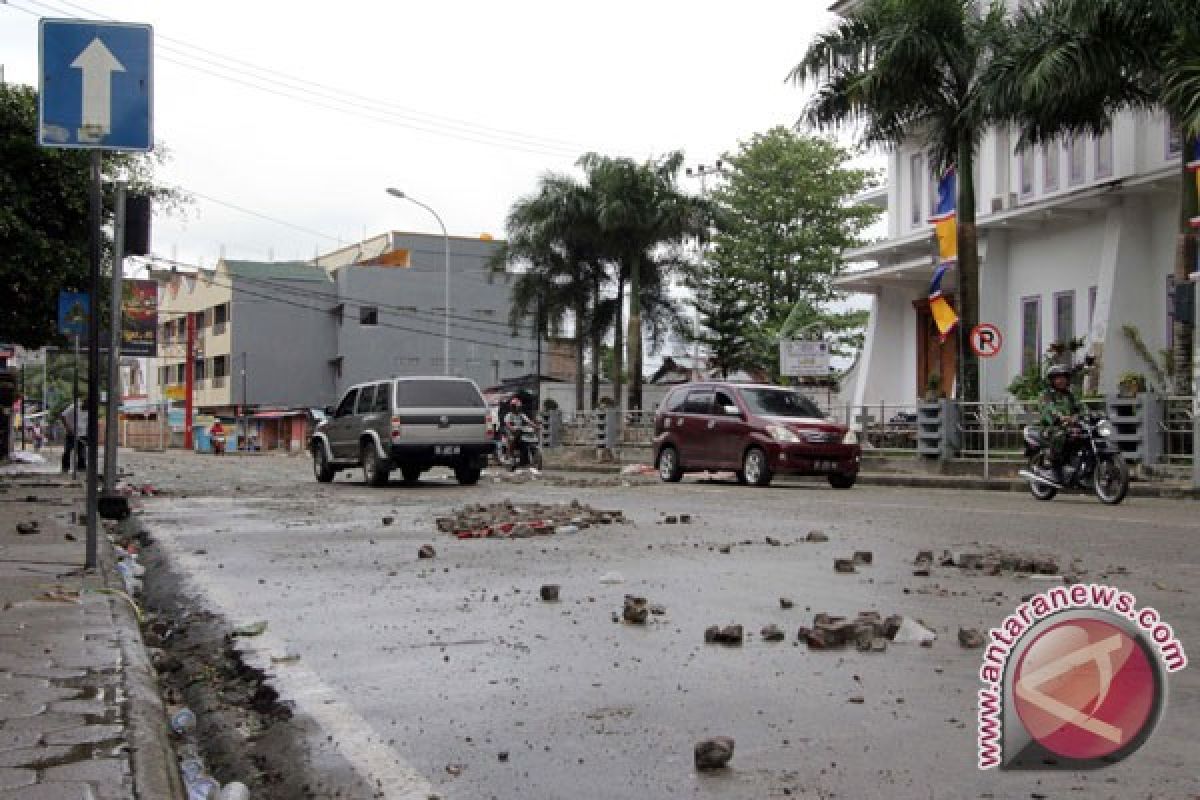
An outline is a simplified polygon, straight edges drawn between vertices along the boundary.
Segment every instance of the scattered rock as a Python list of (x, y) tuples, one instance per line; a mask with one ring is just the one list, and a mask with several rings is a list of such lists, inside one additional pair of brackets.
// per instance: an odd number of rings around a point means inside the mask
[(846, 574), (857, 572), (854, 562), (852, 559), (839, 558), (834, 560), (834, 566), (835, 572)]
[(727, 544), (718, 546), (718, 551), (722, 554), (730, 554), (732, 545)]
[(767, 536), (765, 539), (766, 544), (770, 546), (780, 546), (780, 541), (774, 537)]
[(679, 514), (679, 522), (682, 524), (691, 524), (692, 520), (692, 516), (689, 514)]
[(852, 557), (852, 560), (855, 565), (871, 565), (873, 562), (873, 551), (855, 551)]
[(976, 629), (960, 628), (958, 634), (958, 639), (961, 646), (970, 649), (980, 648), (984, 646), (985, 642), (984, 636)]
[(650, 614), (657, 616), (661, 616), (666, 614), (666, 607), (661, 604), (651, 604), (649, 607)]
[(735, 740), (730, 737), (720, 736), (698, 742), (694, 747), (694, 762), (697, 770), (707, 770), (720, 769), (726, 767), (734, 754)]
[(16, 530), (18, 534), (25, 535), (40, 534), (39, 521), (33, 520), (31, 521), (17, 523)]
[(856, 696), (852, 696), (847, 699), (847, 703), (858, 704), (865, 704), (865, 698), (860, 695)]
[(673, 525), (677, 524), (678, 520), (677, 516), (673, 515), (669, 515), (664, 518), (663, 523), (669, 525)]
[(782, 597), (779, 599), (780, 607), (785, 610), (794, 608), (794, 601), (790, 598), (786, 597)]
[(425, 544), (420, 547), (418, 551), (418, 559), (430, 559), (435, 558), (436, 552), (433, 546), (429, 544)]
[(958, 567), (965, 569), (983, 569), (984, 563), (982, 554), (961, 554), (958, 560)]
[(624, 582), (623, 576), (617, 572), (609, 572), (601, 576), (599, 580), (600, 584), (613, 585), (620, 584)]
[(786, 637), (784, 632), (774, 624), (770, 624), (763, 627), (759, 634), (764, 641), (773, 642), (783, 641)]
[(390, 516), (384, 516), (381, 521), (383, 526), (389, 526), (393, 524), (395, 520), (395, 517), (388, 515)]
[(498, 761), (505, 764), (509, 759), (509, 751), (502, 751), (497, 754)]
[(707, 628), (705, 632), (705, 642), (737, 646), (742, 644), (744, 639), (744, 632), (741, 625), (730, 625), (723, 628), (715, 625)]
[(824, 542), (829, 542), (829, 536), (820, 530), (813, 530), (808, 533), (806, 537), (806, 541), (811, 543)]
[(624, 601), (624, 606), (622, 616), (625, 621), (632, 624), (643, 625), (646, 623), (649, 613), (646, 598), (630, 595), (626, 595)]
[(560, 585), (554, 584), (547, 584), (540, 587), (540, 596), (543, 601), (548, 602), (557, 602), (559, 599), (560, 589)]

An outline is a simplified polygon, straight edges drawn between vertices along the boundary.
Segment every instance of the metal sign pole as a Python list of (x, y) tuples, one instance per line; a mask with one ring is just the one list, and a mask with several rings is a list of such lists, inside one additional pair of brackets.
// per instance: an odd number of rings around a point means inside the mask
[(101, 220), (102, 216), (101, 175), (102, 151), (91, 150), (91, 168), (90, 207), (91, 227), (90, 268), (90, 312), (88, 316), (88, 377), (87, 418), (86, 511), (87, 518), (85, 568), (94, 569), (97, 565), (97, 454), (99, 427), (98, 420), (100, 381), (100, 329), (99, 325), (101, 274)]
[(990, 421), (986, 401), (986, 390), (987, 386), (986, 375), (986, 364), (989, 358), (980, 358), (980, 411), (982, 416), (983, 436), (983, 453), (984, 457), (983, 474), (984, 480), (988, 481), (990, 477), (989, 436)]
[(104, 493), (111, 496), (115, 489), (118, 455), (118, 414), (121, 394), (120, 381), (121, 303), (123, 278), (126, 181), (117, 181), (115, 199), (114, 243), (111, 291), (109, 352), (109, 383), (106, 419), (104, 482)]

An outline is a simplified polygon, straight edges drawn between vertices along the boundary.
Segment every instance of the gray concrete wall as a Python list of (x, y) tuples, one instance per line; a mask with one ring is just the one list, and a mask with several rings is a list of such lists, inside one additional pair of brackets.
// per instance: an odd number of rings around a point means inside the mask
[[(235, 404), (247, 403), (252, 406), (321, 407), (334, 403), (336, 392), (333, 368), (329, 361), (334, 358), (336, 337), (334, 316), (328, 311), (334, 304), (332, 283), (277, 281), (279, 289), (271, 289), (258, 280), (251, 285), (235, 278), (231, 312), (231, 398)], [(243, 351), (248, 365), (244, 398), (241, 373)]]
[[(333, 273), (340, 301), (345, 307), (339, 324), (335, 319), (337, 354), (342, 357), (341, 375), (337, 378), (338, 393), (353, 384), (381, 377), (443, 374), (443, 345), (445, 274), (444, 242), (441, 236), (400, 235), (394, 246), (411, 251), (410, 268), (345, 266)], [(501, 274), (489, 279), (486, 262), (500, 243), (482, 240), (451, 237), (450, 374), (471, 378), (482, 388), (535, 371), (536, 344), (527, 321), (518, 337), (512, 337), (508, 323), (511, 278)], [(377, 308), (378, 324), (370, 327), (359, 322), (364, 305)]]

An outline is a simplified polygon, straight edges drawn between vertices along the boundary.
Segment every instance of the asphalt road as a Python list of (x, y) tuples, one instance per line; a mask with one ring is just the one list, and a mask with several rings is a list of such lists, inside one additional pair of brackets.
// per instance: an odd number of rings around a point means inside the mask
[[(306, 459), (131, 454), (125, 461), (134, 483), (151, 482), (172, 495), (147, 500), (145, 521), (199, 602), (235, 623), (266, 619), (268, 633), (245, 641), (250, 660), (271, 669), (281, 694), (314, 720), (313, 757), (334, 749), (387, 798), (758, 798), (787, 796), (861, 798), (1192, 797), (1200, 793), (1196, 720), (1200, 718), (1200, 678), (1195, 665), (1170, 677), (1168, 709), (1151, 740), (1129, 760), (1099, 772), (1000, 773), (976, 769), (976, 698), (981, 652), (957, 644), (961, 625), (986, 631), (1047, 582), (934, 568), (931, 578), (911, 575), (917, 549), (979, 552), (995, 546), (1054, 558), (1086, 580), (1117, 585), (1161, 612), (1185, 645), (1200, 653), (1198, 506), (1184, 501), (1132, 500), (1114, 509), (1084, 497), (1041, 504), (1026, 495), (861, 487), (841, 493), (815, 484), (758, 489), (715, 483), (573, 486), (484, 482), (468, 490), (435, 475), (416, 487), (365, 488), (356, 473), (324, 486), (313, 481)], [(530, 540), (459, 540), (435, 532), (433, 517), (470, 502), (575, 500), (625, 512), (631, 523)], [(794, 634), (820, 610), (849, 616), (868, 609), (920, 618), (940, 636), (932, 648), (893, 643), (885, 653), (810, 650)], [(697, 774), (691, 761), (694, 742), (717, 734), (736, 738), (736, 753), (730, 770)], [(613, 623), (627, 592), (667, 607), (645, 627)], [(741, 648), (704, 644), (705, 626), (742, 623), (749, 635)], [(832, 560), (857, 550), (873, 550), (874, 563), (850, 575), (834, 574)], [(770, 622), (789, 632), (783, 643), (765, 643), (756, 632)], [(542, 603), (537, 591), (544, 582), (561, 584), (561, 603)], [(691, 513), (689, 526), (661, 524), (662, 514)], [(827, 544), (800, 541), (815, 528), (830, 535)], [(418, 546), (434, 544), (437, 558), (418, 561)], [(624, 580), (614, 586), (599, 579), (614, 571)], [(795, 609), (781, 610), (780, 596), (795, 598)]]

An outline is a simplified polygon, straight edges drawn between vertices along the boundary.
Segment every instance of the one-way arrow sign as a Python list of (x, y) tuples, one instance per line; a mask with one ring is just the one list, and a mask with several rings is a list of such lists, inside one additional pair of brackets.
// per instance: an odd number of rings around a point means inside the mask
[(40, 26), (41, 74), (39, 141), (42, 146), (118, 150), (149, 150), (152, 146), (152, 29), (146, 25), (70, 20), (42, 19)]

